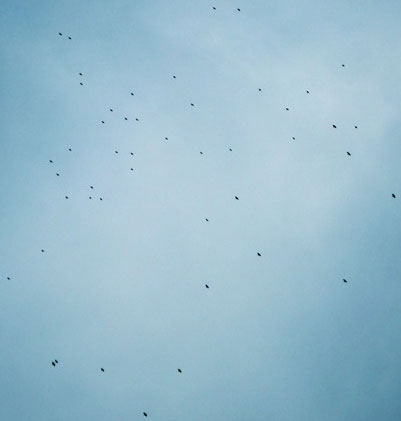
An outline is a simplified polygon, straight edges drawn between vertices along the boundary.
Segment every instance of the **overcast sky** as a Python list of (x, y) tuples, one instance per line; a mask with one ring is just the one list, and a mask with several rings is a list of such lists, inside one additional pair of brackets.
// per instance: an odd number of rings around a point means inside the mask
[(401, 276), (401, 116), (401, 5), (400, 1), (256, 0), (251, 1), (73, 0), (56, 1), (2, 0), (0, 8), (0, 419), (13, 421), (142, 420), (144, 410), (152, 421), (338, 421), (401, 420), (401, 363)]

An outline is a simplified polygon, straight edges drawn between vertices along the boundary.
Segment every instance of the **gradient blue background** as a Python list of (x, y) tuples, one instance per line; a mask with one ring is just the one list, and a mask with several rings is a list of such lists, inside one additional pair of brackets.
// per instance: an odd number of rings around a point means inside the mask
[[(0, 232), (0, 420), (140, 420), (145, 410), (151, 420), (172, 421), (401, 420), (401, 341), (400, 337), (401, 203), (390, 194), (401, 195), (400, 137), (401, 59), (400, 1), (198, 1), (3, 1), (0, 6)], [(56, 369), (50, 362), (59, 359)]]

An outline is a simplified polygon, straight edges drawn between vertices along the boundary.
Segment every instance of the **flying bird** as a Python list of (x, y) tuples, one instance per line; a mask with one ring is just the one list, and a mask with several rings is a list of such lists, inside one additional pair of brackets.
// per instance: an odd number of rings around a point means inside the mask
[(216, 7), (213, 7), (213, 10), (216, 10)]
[(240, 200), (239, 199), (236, 195), (235, 198), (236, 200)]
[(58, 364), (58, 360), (56, 359), (55, 358), (55, 363)]
[(102, 119), (101, 123), (104, 124), (105, 123)]
[(135, 154), (132, 152), (129, 154), (132, 156)]
[(202, 155), (203, 153), (201, 150), (200, 154)]
[(258, 252), (257, 254), (260, 258), (261, 257), (261, 253)]
[(110, 108), (110, 112), (113, 112), (113, 109)]
[(92, 189), (94, 189), (94, 187), (92, 186), (89, 187)]
[(132, 95), (130, 96), (134, 96), (134, 93), (133, 92), (129, 93)]
[(80, 85), (83, 86), (83, 84), (84, 83), (80, 82)]
[(208, 222), (210, 220), (207, 218), (204, 219)]
[(347, 151), (347, 155), (350, 156), (351, 156), (351, 153)]
[(232, 148), (229, 148), (229, 151), (232, 151)]
[(337, 128), (337, 126), (333, 124), (332, 126), (333, 128)]
[(48, 161), (51, 163), (53, 163), (53, 161), (51, 160)]
[(177, 76), (173, 75), (173, 78), (176, 79), (176, 77)]
[(136, 121), (139, 121), (138, 117), (137, 119), (136, 117)]
[(7, 276), (7, 280), (10, 280), (12, 278), (8, 277)]
[(260, 93), (262, 90), (260, 87), (259, 89), (258, 89)]
[(130, 168), (131, 171), (133, 171), (133, 168)]
[(104, 372), (105, 371), (104, 368), (101, 368), (101, 371)]
[(165, 137), (165, 140), (168, 140), (168, 137)]
[(82, 76), (84, 75), (80, 72), (79, 75)]
[(118, 154), (118, 152), (119, 151), (115, 150), (115, 154)]
[(240, 12), (240, 8), (236, 8), (238, 9), (236, 10)]
[(349, 282), (345, 279), (343, 279), (344, 284), (345, 283), (347, 283)]
[(194, 104), (192, 103), (189, 105), (194, 106)]
[(104, 199), (101, 197), (98, 199), (101, 201)]
[(59, 32), (59, 35), (62, 36), (62, 34), (63, 33)]
[(71, 148), (68, 149), (71, 153), (72, 149)]
[(44, 249), (42, 249), (41, 252), (44, 253)]
[(143, 412), (143, 414), (146, 418), (148, 416), (146, 412)]
[(287, 111), (289, 111), (289, 108), (286, 108)]
[(208, 290), (209, 289), (209, 285), (207, 284), (205, 284), (205, 286)]
[(53, 361), (51, 364), (55, 367), (56, 365)]
[(295, 140), (295, 137), (292, 137), (292, 140)]
[(129, 119), (126, 117), (123, 118), (127, 121)]
[(89, 196), (90, 201), (92, 198), (92, 196)]
[(342, 64), (342, 67), (345, 67), (345, 64)]
[(181, 373), (182, 373), (182, 370), (179, 368), (178, 367), (178, 372)]
[(308, 90), (305, 92), (308, 94), (311, 92)]
[(69, 199), (69, 197), (67, 196), (65, 196), (65, 199)]
[(71, 40), (72, 39), (69, 35), (68, 39)]
[(392, 197), (395, 198), (396, 198), (396, 196), (393, 192)]

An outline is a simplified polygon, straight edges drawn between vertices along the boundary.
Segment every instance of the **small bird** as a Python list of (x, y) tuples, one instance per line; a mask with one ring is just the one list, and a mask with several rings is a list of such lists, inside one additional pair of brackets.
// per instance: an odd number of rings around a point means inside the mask
[(65, 196), (65, 199), (69, 199), (69, 197), (67, 196)]
[(133, 171), (133, 168), (130, 168), (131, 171)]
[(62, 34), (63, 33), (59, 32), (59, 35), (62, 36)]
[(135, 154), (132, 152), (129, 154), (132, 156)]
[(240, 12), (240, 8), (236, 8), (238, 9), (236, 10)]
[(143, 412), (143, 415), (146, 417), (149, 415), (145, 412)]
[(232, 151), (232, 148), (229, 148), (229, 151)]
[(102, 119), (101, 123), (104, 124), (105, 123)]
[(349, 282), (345, 279), (343, 279), (344, 284), (345, 283), (347, 283)]
[(347, 155), (350, 156), (351, 156), (351, 153), (347, 151)]
[(309, 94), (311, 92), (308, 90), (306, 90), (306, 93)]
[(58, 360), (56, 359), (54, 360), (56, 364), (58, 364)]
[(209, 285), (207, 284), (205, 284), (205, 286), (208, 290), (209, 289)]
[(129, 119), (126, 117), (124, 117), (125, 121), (127, 121)]
[(51, 160), (48, 161), (51, 163), (53, 163), (53, 161)]
[(333, 124), (332, 126), (333, 128), (337, 128), (337, 126)]
[(89, 199), (92, 200), (92, 196), (89, 196)]
[(257, 252), (257, 254), (260, 258), (261, 257), (261, 253)]
[(236, 200), (240, 200), (239, 199), (236, 195), (235, 198)]
[(69, 35), (68, 38), (70, 41), (72, 39)]
[(286, 108), (287, 111), (289, 111), (289, 108)]
[(173, 78), (176, 79), (176, 77), (177, 76), (173, 75)]
[(110, 112), (113, 112), (113, 109), (110, 108)]
[(115, 150), (115, 153), (118, 154), (118, 152), (119, 151)]
[(105, 371), (104, 368), (101, 368), (101, 371), (104, 372)]
[(89, 187), (92, 189), (94, 189), (94, 187), (92, 186)]
[(213, 10), (216, 10), (216, 7), (213, 7)]
[(56, 176), (59, 176), (61, 174), (57, 173), (56, 172)]
[(83, 86), (83, 84), (84, 83), (80, 82), (80, 85)]
[(98, 199), (101, 201), (104, 199), (101, 197)]
[(295, 140), (295, 137), (292, 137), (292, 140)]
[(80, 72), (79, 75), (82, 76), (84, 75)]
[(178, 367), (178, 372), (181, 373), (182, 373), (182, 370), (179, 368)]
[(345, 64), (342, 64), (342, 67), (345, 67)]
[(208, 222), (210, 220), (207, 218), (204, 219)]
[(194, 104), (193, 103), (190, 104), (193, 108)]
[(51, 364), (55, 367), (57, 365), (53, 362), (53, 360)]
[(137, 119), (136, 117), (136, 121), (139, 121), (138, 117)]
[(71, 153), (72, 149), (71, 148), (68, 149)]
[(359, 127), (355, 125), (354, 128), (357, 129)]
[(134, 96), (134, 93), (133, 92), (129, 93), (132, 95), (130, 96)]
[(44, 249), (42, 249), (41, 252), (44, 253)]
[(203, 153), (201, 150), (200, 154), (202, 155)]
[(393, 192), (392, 197), (395, 198), (396, 198), (396, 196)]
[(259, 89), (258, 89), (260, 93), (262, 90), (260, 87)]
[(12, 278), (8, 277), (7, 276), (7, 280), (10, 280)]
[(165, 137), (165, 140), (168, 140), (168, 137)]

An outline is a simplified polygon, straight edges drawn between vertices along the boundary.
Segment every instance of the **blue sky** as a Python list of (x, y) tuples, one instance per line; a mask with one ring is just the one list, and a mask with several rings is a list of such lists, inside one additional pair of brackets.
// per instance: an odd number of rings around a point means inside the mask
[(221, 1), (62, 1), (5, 1), (1, 4), (0, 163), (0, 372), (0, 420), (140, 420), (146, 410), (149, 419), (166, 421), (327, 420), (397, 420), (401, 419), (400, 312), (401, 188), (399, 99), (401, 95), (400, 3), (367, 1)]

